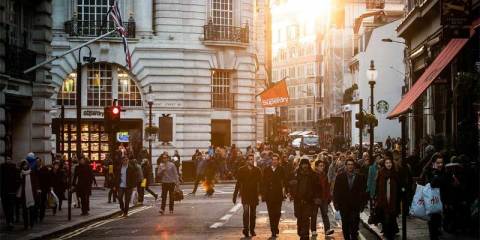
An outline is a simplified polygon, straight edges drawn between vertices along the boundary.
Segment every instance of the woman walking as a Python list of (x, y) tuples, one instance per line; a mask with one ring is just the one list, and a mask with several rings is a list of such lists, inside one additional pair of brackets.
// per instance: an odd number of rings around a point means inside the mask
[(72, 180), (72, 185), (75, 186), (76, 191), (80, 199), (81, 203), (82, 216), (88, 215), (89, 207), (89, 198), (91, 194), (92, 184), (97, 185), (92, 171), (85, 158), (81, 156), (80, 160), (79, 165), (75, 168), (73, 182)]
[[(58, 210), (62, 212), (62, 203), (65, 198), (65, 192), (67, 183), (66, 179), (66, 175), (64, 171), (60, 166), (60, 162), (59, 161), (55, 161), (53, 165), (52, 176), (52, 184), (53, 190), (58, 199)], [(54, 212), (55, 213), (56, 212), (56, 208), (55, 207)]]
[(384, 163), (385, 167), (379, 171), (377, 180), (376, 197), (377, 200), (376, 203), (377, 216), (380, 216), (380, 222), (382, 223), (382, 227), (384, 235), (387, 240), (393, 240), (395, 236), (398, 231), (397, 218), (400, 209), (399, 206), (399, 201), (398, 194), (400, 189), (399, 188), (400, 185), (398, 175), (396, 171), (393, 166), (393, 160), (387, 156)]
[(37, 177), (33, 173), (28, 162), (24, 160), (21, 162), (20, 169), (21, 185), (17, 194), (17, 198), (19, 198), (21, 202), (23, 215), (24, 227), (26, 230), (30, 225), (30, 228), (33, 228), (36, 216), (35, 197), (38, 187)]

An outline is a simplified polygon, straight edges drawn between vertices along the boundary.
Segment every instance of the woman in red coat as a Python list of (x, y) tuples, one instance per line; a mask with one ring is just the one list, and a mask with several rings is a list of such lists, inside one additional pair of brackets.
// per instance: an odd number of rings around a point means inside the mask
[(387, 240), (388, 239), (394, 239), (397, 232), (398, 232), (397, 217), (399, 213), (399, 195), (400, 187), (398, 175), (393, 166), (393, 162), (391, 158), (386, 158), (384, 163), (385, 167), (380, 170), (377, 180), (376, 209), (381, 221), (382, 225), (383, 232)]

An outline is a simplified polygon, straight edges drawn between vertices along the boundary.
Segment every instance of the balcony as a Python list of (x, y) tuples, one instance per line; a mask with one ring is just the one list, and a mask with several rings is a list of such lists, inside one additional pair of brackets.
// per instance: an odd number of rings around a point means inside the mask
[(5, 70), (6, 74), (14, 78), (22, 79), (31, 81), (35, 81), (35, 70), (27, 74), (25, 74), (22, 72), (36, 64), (36, 54), (35, 52), (25, 48), (12, 45), (6, 45), (5, 50)]
[(249, 42), (249, 28), (247, 24), (243, 27), (216, 25), (210, 22), (210, 23), (204, 26), (204, 45), (228, 46), (247, 47)]
[(212, 108), (217, 109), (226, 109), (224, 110), (234, 109), (235, 107), (235, 103), (234, 94), (230, 93), (212, 93)]
[[(111, 21), (107, 22), (101, 21), (82, 21), (73, 19), (64, 23), (65, 32), (71, 36), (82, 37), (96, 37), (106, 33), (115, 29), (115, 24)], [(126, 35), (127, 38), (135, 38), (135, 21), (132, 19), (127, 22), (123, 22), (127, 32)], [(116, 32), (108, 37), (119, 37), (119, 34)]]
[(385, 5), (385, 0), (366, 0), (365, 5), (366, 3), (366, 9), (384, 9)]

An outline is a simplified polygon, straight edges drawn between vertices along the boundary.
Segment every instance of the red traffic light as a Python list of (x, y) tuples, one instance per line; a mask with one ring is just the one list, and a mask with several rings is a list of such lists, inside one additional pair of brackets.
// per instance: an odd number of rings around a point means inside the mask
[(114, 106), (113, 108), (112, 106), (112, 112), (115, 116), (116, 115), (120, 113), (120, 111), (119, 107)]

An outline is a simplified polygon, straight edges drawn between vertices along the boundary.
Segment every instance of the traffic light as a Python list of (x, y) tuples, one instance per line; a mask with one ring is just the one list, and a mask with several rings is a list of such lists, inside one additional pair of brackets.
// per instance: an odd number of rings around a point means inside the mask
[(355, 124), (356, 128), (361, 128), (359, 129), (363, 128), (364, 124), (364, 116), (363, 112), (359, 112), (361, 113), (356, 113), (355, 116), (356, 121)]
[(121, 118), (120, 116), (121, 112), (121, 106), (106, 106), (108, 107), (104, 107), (104, 123), (105, 129), (107, 132), (111, 132), (112, 130), (115, 132), (117, 128)]
[(119, 106), (112, 106), (110, 107), (111, 121), (114, 123), (118, 123), (120, 120), (121, 107)]

